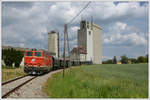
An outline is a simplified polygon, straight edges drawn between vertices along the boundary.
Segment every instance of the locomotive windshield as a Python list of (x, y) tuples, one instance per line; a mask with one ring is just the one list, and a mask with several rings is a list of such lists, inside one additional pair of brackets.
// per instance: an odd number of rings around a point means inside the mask
[(41, 56), (41, 52), (35, 52), (35, 56), (40, 57)]
[(32, 52), (28, 52), (27, 51), (26, 56), (32, 56)]

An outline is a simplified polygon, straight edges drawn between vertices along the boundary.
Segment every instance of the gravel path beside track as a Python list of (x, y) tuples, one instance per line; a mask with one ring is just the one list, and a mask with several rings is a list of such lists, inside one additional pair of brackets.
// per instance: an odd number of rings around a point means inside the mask
[[(49, 77), (51, 77), (52, 74), (62, 71), (60, 70), (56, 70), (58, 71), (53, 71), (49, 73), (38, 77), (34, 79), (30, 82), (23, 86), (19, 89), (13, 93), (11, 94), (10, 95), (8, 98), (47, 98), (47, 95), (46, 94), (42, 92), (42, 85), (46, 82)], [(3, 92), (3, 89), (2, 90)]]

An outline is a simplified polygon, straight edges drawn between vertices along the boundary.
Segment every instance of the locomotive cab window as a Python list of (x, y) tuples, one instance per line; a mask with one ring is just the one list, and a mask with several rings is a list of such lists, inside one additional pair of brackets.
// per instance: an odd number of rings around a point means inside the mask
[(40, 57), (41, 56), (41, 52), (35, 52), (35, 56)]
[(26, 52), (26, 56), (32, 56), (32, 52)]

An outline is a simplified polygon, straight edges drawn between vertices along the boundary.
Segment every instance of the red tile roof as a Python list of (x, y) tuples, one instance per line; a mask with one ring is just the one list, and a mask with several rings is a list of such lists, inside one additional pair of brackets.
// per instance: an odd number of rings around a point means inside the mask
[(77, 48), (79, 47), (74, 47), (71, 52), (72, 53), (73, 53), (86, 54), (87, 54), (86, 49), (83, 47)]

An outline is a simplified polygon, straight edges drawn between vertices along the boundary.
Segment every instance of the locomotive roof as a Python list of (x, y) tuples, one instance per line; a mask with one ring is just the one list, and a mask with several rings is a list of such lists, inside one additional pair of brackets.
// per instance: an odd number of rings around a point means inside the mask
[(42, 51), (51, 55), (52, 57), (51, 53), (45, 50), (39, 49), (41, 50), (34, 49), (30, 49), (32, 50), (24, 50), (27, 51), (38, 51), (38, 52)]

